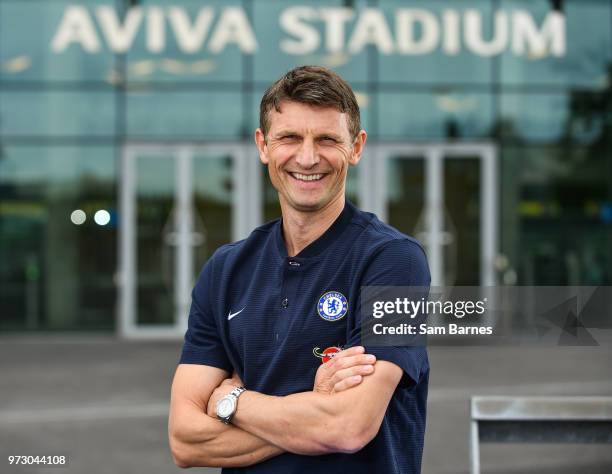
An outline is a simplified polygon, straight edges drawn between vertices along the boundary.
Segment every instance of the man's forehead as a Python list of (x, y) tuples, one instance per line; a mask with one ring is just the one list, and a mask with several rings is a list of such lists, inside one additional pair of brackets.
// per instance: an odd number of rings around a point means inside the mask
[(270, 129), (276, 130), (287, 129), (299, 129), (310, 128), (318, 130), (323, 129), (333, 129), (339, 133), (344, 127), (348, 133), (347, 114), (340, 111), (333, 107), (325, 106), (319, 106), (291, 101), (283, 101), (280, 105), (280, 111), (276, 111), (273, 107), (269, 113)]

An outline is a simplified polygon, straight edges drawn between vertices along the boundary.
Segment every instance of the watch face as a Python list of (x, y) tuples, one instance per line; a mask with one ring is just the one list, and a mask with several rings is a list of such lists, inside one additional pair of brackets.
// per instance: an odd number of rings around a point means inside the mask
[(229, 398), (224, 398), (219, 401), (219, 402), (217, 406), (217, 413), (220, 417), (224, 418), (232, 414), (234, 408), (234, 404), (232, 400)]

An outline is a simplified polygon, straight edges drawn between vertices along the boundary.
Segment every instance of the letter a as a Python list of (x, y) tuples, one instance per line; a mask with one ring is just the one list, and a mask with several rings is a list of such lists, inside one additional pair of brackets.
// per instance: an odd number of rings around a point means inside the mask
[(56, 33), (51, 43), (51, 48), (54, 53), (61, 53), (72, 43), (79, 43), (86, 52), (91, 53), (97, 53), (100, 49), (100, 43), (92, 20), (86, 8), (82, 6), (69, 6), (66, 10)]

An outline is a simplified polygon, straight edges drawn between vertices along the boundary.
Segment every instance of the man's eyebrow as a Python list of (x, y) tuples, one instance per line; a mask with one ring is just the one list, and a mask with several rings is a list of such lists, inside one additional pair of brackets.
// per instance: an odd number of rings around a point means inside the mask
[(316, 135), (316, 138), (329, 138), (333, 139), (337, 141), (342, 141), (342, 137), (334, 133), (324, 132), (321, 133)]
[[(302, 136), (298, 131), (288, 129), (278, 131), (273, 134), (274, 138), (279, 138), (287, 136)], [(337, 141), (342, 141), (342, 137), (332, 132), (321, 132), (317, 133), (315, 137), (316, 139), (329, 138), (333, 139)]]
[(280, 137), (292, 135), (299, 135), (299, 133), (295, 131), (288, 129), (284, 130), (281, 130), (275, 133), (274, 136), (276, 137)]

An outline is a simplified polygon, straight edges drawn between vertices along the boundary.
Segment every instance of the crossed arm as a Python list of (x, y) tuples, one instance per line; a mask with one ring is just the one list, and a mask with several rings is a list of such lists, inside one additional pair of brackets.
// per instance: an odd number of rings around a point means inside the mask
[[(352, 453), (361, 449), (375, 437), (378, 432), (390, 399), (402, 375), (402, 371), (397, 365), (384, 361), (378, 361), (375, 365), (375, 372), (364, 379), (362, 383), (350, 390), (329, 394), (313, 392), (304, 392), (281, 397), (270, 396), (251, 391), (245, 392), (241, 397), (233, 422), (238, 427), (290, 452), (307, 455), (317, 455), (337, 452)], [(209, 413), (217, 399), (224, 395), (225, 390), (220, 387), (213, 394), (209, 403)]]
[(172, 387), (169, 423), (169, 440), (174, 462), (180, 467), (203, 466), (230, 467), (239, 467), (251, 465), (282, 453), (282, 449), (260, 438), (234, 426), (222, 423), (217, 419), (207, 415), (207, 405), (212, 392), (230, 375), (225, 371), (211, 366), (182, 364), (177, 368)]
[[(317, 372), (318, 391), (297, 393), (283, 397), (270, 396), (252, 391), (242, 393), (232, 425), (221, 424), (214, 415), (216, 401), (231, 391), (241, 381), (229, 378), (227, 372), (212, 367), (192, 365), (179, 365), (173, 384), (169, 428), (170, 445), (176, 464), (182, 467), (203, 466), (237, 467), (251, 465), (287, 451), (300, 454), (315, 455), (336, 452), (355, 452), (367, 444), (377, 434), (390, 399), (402, 375), (402, 371), (397, 365), (383, 361), (376, 362), (373, 371), (357, 381), (354, 374), (348, 374), (348, 358), (338, 358), (327, 363), (325, 369), (334, 376), (328, 381)], [(322, 384), (333, 389), (321, 389)]]

